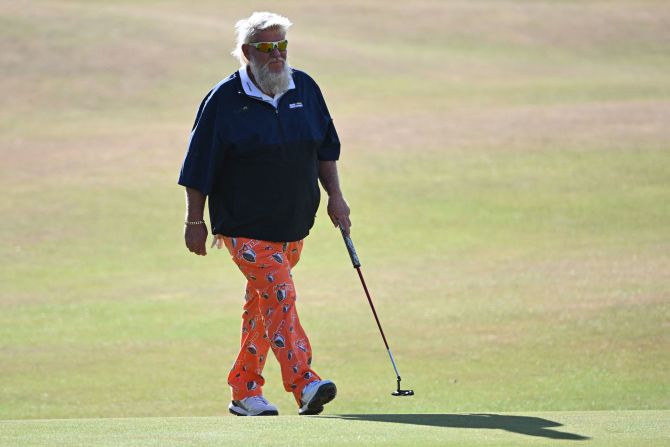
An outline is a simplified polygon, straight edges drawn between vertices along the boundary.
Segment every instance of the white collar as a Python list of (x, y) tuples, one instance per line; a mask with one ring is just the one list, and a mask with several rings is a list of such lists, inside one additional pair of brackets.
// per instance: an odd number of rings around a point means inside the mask
[[(247, 70), (247, 66), (242, 66), (239, 70), (241, 83), (245, 93), (251, 97), (262, 100), (271, 104), (276, 108), (277, 108), (279, 100), (285, 92), (279, 95), (275, 95), (274, 98), (267, 95), (260, 90), (253, 82), (250, 78)], [(291, 75), (289, 79), (288, 91), (295, 88), (295, 84)]]

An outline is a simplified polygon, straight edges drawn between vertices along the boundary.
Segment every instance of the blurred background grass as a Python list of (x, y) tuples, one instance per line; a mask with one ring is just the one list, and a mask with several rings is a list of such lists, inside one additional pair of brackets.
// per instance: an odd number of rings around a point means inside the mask
[[(344, 1), (335, 3), (282, 2), (276, 9), (296, 23), (289, 35), (291, 64), (310, 73), (321, 86), (343, 142), (340, 170), (343, 188), (352, 208), (353, 235), (373, 297), (406, 385), (418, 393), (413, 399), (390, 399), (395, 377), (344, 246), (322, 208), (296, 273), (302, 319), (315, 349), (315, 369), (338, 384), (341, 394), (328, 409), (330, 413), (665, 409), (669, 408), (670, 226), (670, 7), (665, 2), (423, 1), (413, 2)], [(0, 343), (0, 418), (33, 418), (213, 415), (225, 414), (228, 396), (225, 378), (237, 349), (244, 280), (223, 251), (199, 259), (185, 251), (182, 238), (183, 192), (175, 181), (197, 106), (209, 88), (238, 67), (231, 55), (234, 22), (254, 10), (271, 8), (265, 3), (154, 1), (51, 1), (0, 3), (0, 148), (4, 160), (0, 167)], [(286, 415), (295, 412), (293, 398), (283, 392), (276, 362), (269, 362), (265, 393)]]

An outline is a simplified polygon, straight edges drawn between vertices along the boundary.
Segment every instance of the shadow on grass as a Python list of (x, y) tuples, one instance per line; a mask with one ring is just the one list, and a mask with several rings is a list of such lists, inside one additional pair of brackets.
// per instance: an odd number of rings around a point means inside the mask
[(493, 429), (498, 429), (525, 435), (555, 439), (570, 440), (586, 440), (591, 438), (576, 434), (557, 431), (547, 428), (563, 426), (560, 423), (536, 417), (502, 415), (490, 414), (345, 414), (328, 416), (326, 417), (350, 420), (372, 421), (456, 428)]

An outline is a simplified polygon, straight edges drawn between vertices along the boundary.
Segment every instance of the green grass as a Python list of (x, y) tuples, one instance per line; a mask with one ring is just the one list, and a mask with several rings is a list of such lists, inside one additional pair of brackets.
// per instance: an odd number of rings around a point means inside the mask
[[(253, 420), (224, 417), (229, 396), (225, 378), (238, 344), (243, 278), (222, 250), (200, 259), (186, 252), (182, 241), (183, 193), (175, 181), (197, 105), (211, 86), (237, 67), (229, 55), (234, 20), (264, 5), (235, 3), (34, 1), (0, 6), (0, 87), (9, 94), (0, 98), (0, 214), (0, 442), (9, 445), (153, 445), (169, 443), (204, 445), (244, 439), (259, 445), (263, 436), (288, 441), (285, 425), (296, 426), (291, 443), (421, 445), (516, 445), (576, 442), (549, 436), (556, 431), (584, 436), (586, 445), (667, 445), (669, 393), (670, 249), (666, 230), (670, 221), (670, 97), (668, 37), (670, 10), (664, 2), (444, 2), (431, 0), (416, 3), (349, 1), (305, 7), (301, 1), (282, 2), (282, 11), (297, 24), (291, 32), (291, 62), (314, 76), (322, 87), (342, 140), (341, 181), (353, 211), (353, 236), (373, 298), (406, 386), (418, 392), (413, 398), (391, 399), (395, 376), (340, 236), (325, 217), (325, 200), (295, 275), (302, 321), (310, 336), (316, 370), (338, 383), (339, 397), (327, 407), (325, 418)], [(267, 364), (265, 394), (286, 416), (295, 414), (295, 401), (283, 391), (276, 362)], [(375, 26), (368, 24), (371, 12), (381, 14)], [(480, 413), (500, 415), (490, 419), (467, 415)]]
[(247, 419), (230, 417), (186, 418), (98, 419), (17, 421), (1, 421), (0, 444), (28, 446), (66, 445), (73, 446), (114, 446), (121, 445), (150, 446), (171, 445), (180, 446), (259, 445), (288, 446), (362, 446), (367, 445), (402, 446), (414, 445), (431, 446), (452, 445), (491, 446), (579, 445), (592, 446), (627, 446), (631, 445), (664, 446), (668, 443), (667, 425), (669, 421), (668, 411), (622, 412), (561, 412), (485, 414), (350, 414), (306, 418), (281, 416), (277, 418)]

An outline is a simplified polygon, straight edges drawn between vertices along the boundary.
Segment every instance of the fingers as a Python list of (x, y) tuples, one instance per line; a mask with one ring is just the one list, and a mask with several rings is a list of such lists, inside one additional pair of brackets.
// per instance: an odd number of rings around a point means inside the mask
[(335, 227), (341, 226), (345, 234), (349, 235), (351, 224), (349, 216), (350, 214), (350, 209), (344, 198), (340, 195), (333, 195), (329, 197), (328, 208), (328, 214)]
[(202, 243), (197, 245), (195, 250), (194, 253), (198, 255), (205, 256), (207, 253), (205, 242), (204, 240)]
[(335, 227), (341, 227), (344, 231), (346, 235), (350, 235), (350, 228), (352, 225), (348, 215), (346, 215), (339, 217), (331, 216), (331, 220), (333, 221)]
[(196, 246), (190, 245), (187, 243), (186, 245), (189, 251), (197, 255), (205, 256), (207, 253), (206, 254), (206, 249), (204, 245), (200, 247)]
[(207, 253), (206, 248), (204, 241), (200, 244), (191, 244), (187, 243), (187, 248), (193, 253), (197, 255), (204, 256), (206, 256)]
[(214, 235), (210, 248), (214, 248), (215, 246), (218, 250), (219, 249), (223, 248), (224, 244), (224, 239), (222, 235), (218, 234)]
[(345, 234), (348, 235), (350, 234), (351, 222), (348, 216), (344, 216), (341, 220), (340, 218), (340, 224), (343, 229)]

